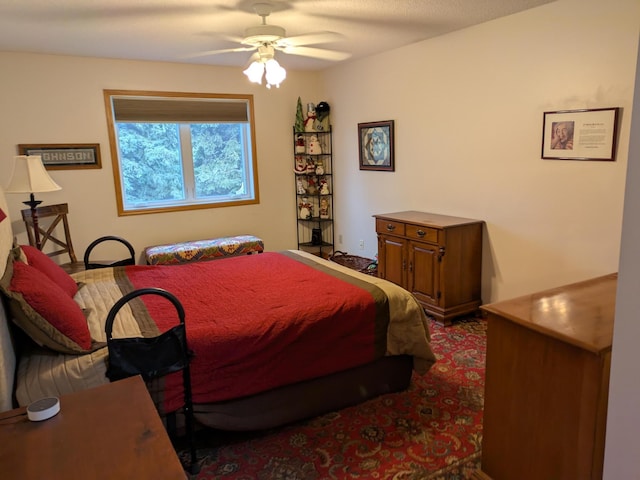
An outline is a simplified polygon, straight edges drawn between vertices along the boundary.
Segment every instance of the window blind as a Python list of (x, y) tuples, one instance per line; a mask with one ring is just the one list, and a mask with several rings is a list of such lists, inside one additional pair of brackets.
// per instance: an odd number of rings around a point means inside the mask
[(248, 114), (249, 102), (244, 99), (177, 99), (152, 97), (146, 98), (138, 97), (134, 98), (112, 97), (113, 112), (115, 120), (121, 122), (204, 122), (248, 122)]

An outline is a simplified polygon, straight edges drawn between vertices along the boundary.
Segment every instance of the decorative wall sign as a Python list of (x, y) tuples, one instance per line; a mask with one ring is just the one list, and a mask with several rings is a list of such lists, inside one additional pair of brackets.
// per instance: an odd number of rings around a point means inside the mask
[(19, 144), (18, 149), (20, 155), (40, 155), (43, 163), (47, 170), (81, 169), (97, 169), (101, 168), (101, 161), (99, 144)]
[(359, 147), (359, 170), (394, 171), (395, 167), (394, 160), (394, 120), (377, 122), (363, 123), (358, 123)]
[(614, 161), (616, 152), (617, 130), (619, 107), (609, 108), (562, 111), (544, 112), (543, 125), (542, 158), (546, 159)]

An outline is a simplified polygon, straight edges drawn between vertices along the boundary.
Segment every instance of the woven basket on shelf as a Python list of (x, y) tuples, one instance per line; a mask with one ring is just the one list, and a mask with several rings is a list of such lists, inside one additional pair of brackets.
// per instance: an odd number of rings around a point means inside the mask
[(335, 251), (329, 260), (344, 266), (372, 276), (377, 276), (377, 263), (375, 260), (354, 255), (350, 255), (345, 252), (339, 251)]

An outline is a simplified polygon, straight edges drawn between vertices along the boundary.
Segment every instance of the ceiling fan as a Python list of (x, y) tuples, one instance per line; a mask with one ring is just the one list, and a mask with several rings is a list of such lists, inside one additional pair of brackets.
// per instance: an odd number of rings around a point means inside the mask
[(193, 58), (235, 52), (256, 51), (251, 60), (263, 59), (264, 61), (272, 59), (276, 50), (288, 54), (304, 56), (319, 59), (333, 61), (340, 61), (351, 57), (350, 53), (332, 50), (310, 47), (308, 45), (332, 42), (342, 39), (342, 35), (334, 32), (317, 32), (288, 37), (284, 28), (280, 26), (268, 24), (266, 20), (272, 11), (272, 5), (265, 3), (257, 3), (252, 6), (256, 14), (262, 18), (262, 24), (245, 29), (243, 37), (227, 37), (233, 41), (239, 42), (242, 46), (233, 48), (213, 50), (196, 53), (187, 56), (187, 58)]

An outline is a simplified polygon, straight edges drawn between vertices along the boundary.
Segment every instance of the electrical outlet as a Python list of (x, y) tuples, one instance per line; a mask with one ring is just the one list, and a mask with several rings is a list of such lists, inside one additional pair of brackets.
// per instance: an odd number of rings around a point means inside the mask
[(365, 243), (364, 245), (364, 240), (360, 239), (362, 240), (359, 240), (359, 249), (362, 250), (364, 249)]
[(344, 243), (343, 242), (342, 234), (339, 234), (338, 237), (338, 243), (340, 244)]

